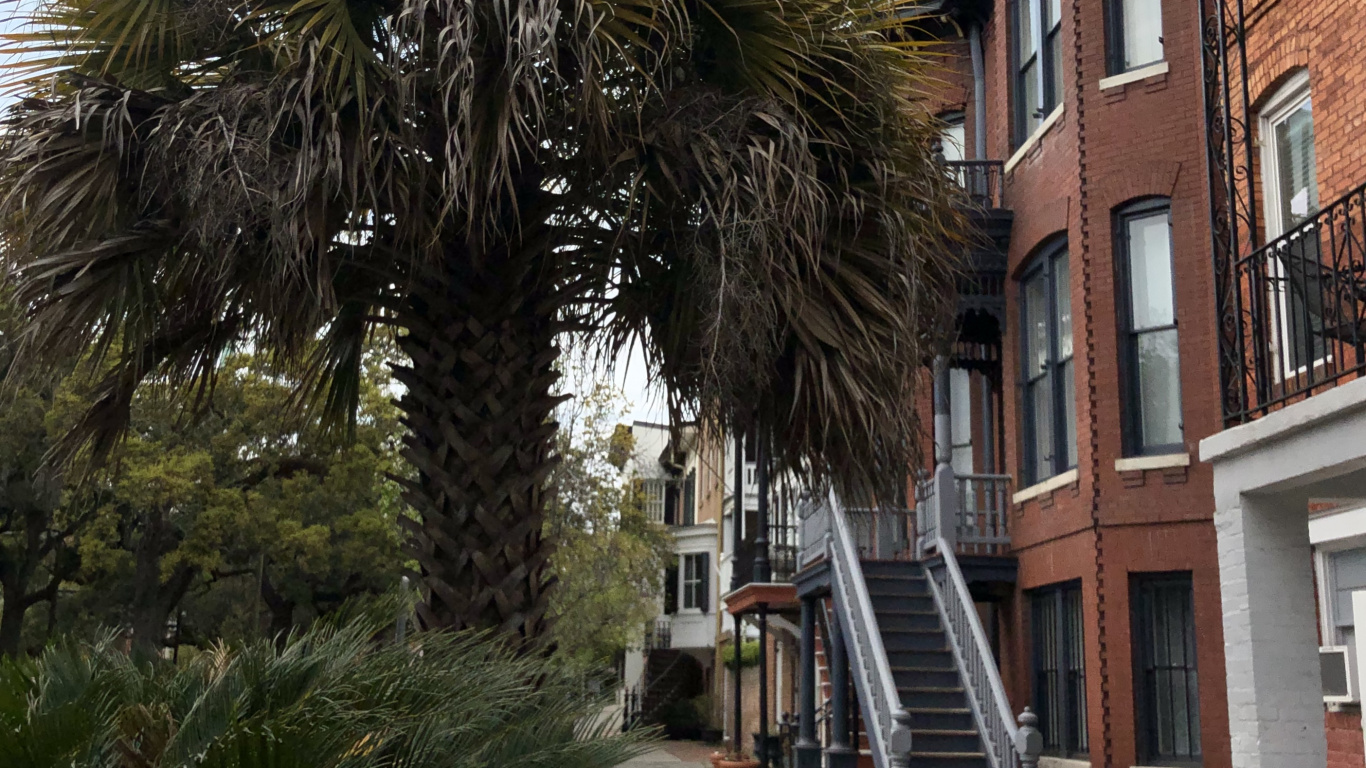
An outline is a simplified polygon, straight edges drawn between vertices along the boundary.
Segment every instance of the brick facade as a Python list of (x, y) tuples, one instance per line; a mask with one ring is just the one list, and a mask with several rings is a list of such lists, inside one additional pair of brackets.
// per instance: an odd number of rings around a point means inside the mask
[[(1230, 766), (1220, 594), (1211, 470), (1194, 459), (1199, 440), (1222, 428), (1218, 392), (1197, 10), (1194, 1), (1166, 0), (1163, 4), (1166, 72), (1102, 90), (1100, 81), (1107, 76), (1104, 6), (1099, 0), (1063, 0), (1061, 29), (1063, 82), (1062, 115), (1007, 172), (1003, 196), (1015, 215), (1008, 256), (1007, 327), (1003, 345), (1005, 471), (1020, 478), (1021, 446), (1018, 382), (1020, 312), (1018, 279), (1042, 247), (1061, 236), (1067, 237), (1071, 279), (1078, 457), (1076, 481), (1013, 506), (1010, 521), (1013, 547), (1019, 563), (1017, 590), (1000, 607), (1001, 669), (1015, 710), (1031, 703), (1030, 589), (1072, 580), (1081, 581), (1091, 765), (1128, 767), (1138, 764), (1129, 590), (1130, 574), (1172, 571), (1191, 572), (1197, 633), (1203, 766)], [(1155, 197), (1170, 198), (1175, 272), (1185, 450), (1192, 455), (1189, 465), (1120, 472), (1114, 465), (1123, 455), (1116, 274), (1113, 213), (1128, 202)], [(1013, 3), (997, 0), (982, 33), (986, 78), (988, 159), (1011, 158), (1009, 21)], [(973, 142), (972, 94), (967, 43), (952, 43), (954, 75), (936, 96), (938, 112), (966, 110), (969, 156)]]

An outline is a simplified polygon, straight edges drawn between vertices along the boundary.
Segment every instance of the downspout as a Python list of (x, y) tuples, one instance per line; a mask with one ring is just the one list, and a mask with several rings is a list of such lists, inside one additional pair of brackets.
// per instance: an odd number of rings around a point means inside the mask
[(972, 160), (986, 160), (986, 93), (984, 60), (981, 37), (981, 22), (974, 21), (969, 28), (970, 53), (973, 79), (973, 121), (974, 135)]

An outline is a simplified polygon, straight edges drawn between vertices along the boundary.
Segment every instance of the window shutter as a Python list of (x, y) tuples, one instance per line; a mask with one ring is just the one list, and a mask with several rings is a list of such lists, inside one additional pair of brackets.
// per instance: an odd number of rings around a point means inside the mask
[(678, 558), (675, 557), (665, 571), (664, 596), (664, 613), (668, 615), (677, 613), (679, 604), (679, 567)]
[(703, 613), (709, 612), (709, 603), (710, 591), (709, 586), (710, 576), (709, 553), (702, 553), (698, 556), (698, 567), (699, 571), (697, 575), (699, 582), (697, 587), (698, 591), (697, 604)]

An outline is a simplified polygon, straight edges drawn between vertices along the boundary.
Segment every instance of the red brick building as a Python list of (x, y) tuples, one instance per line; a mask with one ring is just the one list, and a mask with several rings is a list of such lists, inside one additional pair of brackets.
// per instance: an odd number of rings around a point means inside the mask
[[(1040, 715), (1048, 764), (1125, 766), (1179, 764), (1230, 766), (1220, 593), (1211, 468), (1193, 459), (1200, 439), (1221, 429), (1216, 357), (1198, 10), (1190, 1), (999, 0), (974, 7), (955, 5), (957, 29), (945, 26), (954, 72), (933, 108), (950, 123), (962, 122), (962, 155), (952, 146), (945, 155), (1003, 161), (1000, 206), (1014, 214), (1006, 253), (999, 372), (950, 373), (955, 470), (960, 474), (989, 472), (1011, 475), (1010, 554), (1019, 561), (1016, 582), (993, 603), (1002, 677), (1014, 709), (1031, 704)], [(979, 35), (984, 99), (975, 92), (972, 36)]]

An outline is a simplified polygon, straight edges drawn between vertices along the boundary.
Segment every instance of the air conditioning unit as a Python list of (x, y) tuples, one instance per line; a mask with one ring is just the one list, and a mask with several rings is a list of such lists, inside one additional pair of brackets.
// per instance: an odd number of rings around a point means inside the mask
[(1322, 646), (1319, 650), (1321, 669), (1321, 676), (1324, 702), (1340, 704), (1358, 702), (1359, 696), (1357, 678), (1355, 650), (1353, 646)]

